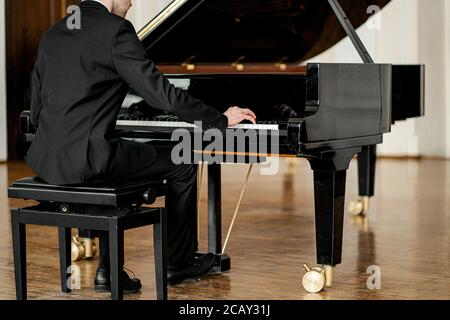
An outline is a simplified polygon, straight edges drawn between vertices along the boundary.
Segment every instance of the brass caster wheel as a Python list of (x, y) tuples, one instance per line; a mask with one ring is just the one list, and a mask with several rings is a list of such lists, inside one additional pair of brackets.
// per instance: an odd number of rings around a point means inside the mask
[(79, 261), (83, 259), (85, 253), (85, 249), (81, 242), (79, 241), (78, 236), (74, 236), (72, 239), (71, 248), (71, 257), (73, 262)]
[(96, 243), (93, 239), (87, 238), (80, 238), (80, 240), (83, 244), (85, 248), (85, 252), (84, 257), (85, 259), (89, 259), (94, 258), (97, 252), (97, 247)]
[(369, 209), (369, 202), (370, 198), (368, 197), (361, 197), (357, 200), (351, 202), (349, 206), (349, 212), (354, 216), (365, 216), (367, 213)]
[(318, 266), (311, 268), (305, 264), (304, 268), (306, 272), (303, 277), (302, 284), (305, 290), (310, 293), (318, 293), (322, 291), (326, 287), (330, 287), (333, 285), (334, 275), (334, 267), (330, 266)]
[(78, 238), (78, 236), (74, 236), (72, 239), (71, 252), (71, 257), (73, 262), (79, 261), (85, 259), (90, 259), (94, 257), (96, 255), (97, 251), (97, 247), (96, 243), (93, 239), (85, 238)]

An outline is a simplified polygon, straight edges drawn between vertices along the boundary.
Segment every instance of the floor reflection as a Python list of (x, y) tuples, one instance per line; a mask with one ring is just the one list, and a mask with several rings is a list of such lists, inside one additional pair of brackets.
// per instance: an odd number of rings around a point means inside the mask
[[(423, 282), (429, 284), (434, 283), (436, 287), (436, 294), (440, 293), (444, 299), (450, 299), (450, 273), (444, 274), (439, 278), (435, 278), (442, 266), (432, 265), (429, 262), (434, 260), (438, 264), (443, 263), (449, 271), (450, 261), (448, 257), (450, 250), (450, 234), (449, 230), (450, 212), (449, 200), (450, 196), (448, 192), (450, 182), (448, 178), (450, 175), (450, 163), (442, 161), (437, 163), (432, 166), (414, 166), (417, 172), (417, 176), (414, 180), (418, 182), (413, 185), (415, 196), (413, 202), (417, 220), (414, 233), (417, 235), (415, 243), (416, 250), (412, 253), (416, 256), (411, 267), (412, 272), (419, 274)], [(425, 193), (420, 191), (425, 189), (429, 192)]]
[(283, 184), (281, 204), (283, 211), (290, 211), (297, 210), (295, 203), (296, 197), (297, 196), (295, 192), (294, 182), (298, 175), (300, 170), (300, 159), (291, 159), (286, 159), (287, 167), (283, 176)]
[(217, 300), (224, 300), (229, 299), (232, 287), (230, 278), (228, 274), (222, 274), (220, 275), (211, 275), (195, 280), (191, 280), (187, 281), (182, 284), (175, 286), (169, 287), (169, 293), (171, 297), (176, 297), (175, 300), (188, 299), (192, 299), (193, 292), (202, 292), (208, 291), (208, 299)]
[(326, 300), (330, 300), (326, 292), (324, 291), (325, 292), (317, 293), (309, 293), (304, 296), (303, 300), (308, 301), (312, 300), (313, 301), (319, 300), (317, 301)]
[[(367, 280), (372, 275), (368, 273), (368, 268), (372, 266), (378, 265), (376, 250), (375, 233), (370, 226), (370, 218), (366, 215), (361, 215), (357, 216), (351, 216), (351, 222), (354, 227), (357, 228), (358, 238), (358, 251), (356, 268), (356, 272), (361, 275), (360, 278), (363, 288), (369, 290)], [(377, 295), (377, 290), (373, 290), (370, 294)]]

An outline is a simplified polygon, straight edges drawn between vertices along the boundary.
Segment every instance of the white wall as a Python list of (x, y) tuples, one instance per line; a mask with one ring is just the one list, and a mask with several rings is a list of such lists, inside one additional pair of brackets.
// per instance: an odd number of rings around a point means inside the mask
[[(369, 29), (370, 22), (360, 28), (358, 32), (376, 62), (383, 63), (413, 64), (420, 63), (426, 65), (426, 117), (397, 123), (392, 129), (392, 133), (385, 137), (385, 142), (380, 148), (381, 154), (396, 156), (417, 156), (450, 157), (450, 34), (450, 0), (394, 0), (382, 10), (378, 16), (371, 19), (380, 19), (380, 29)], [(350, 41), (346, 39), (325, 53), (310, 60), (317, 62), (361, 62)]]
[(421, 154), (427, 156), (446, 156), (450, 155), (450, 150), (448, 147), (450, 136), (446, 133), (450, 122), (447, 117), (450, 112), (450, 107), (448, 99), (448, 92), (449, 88), (446, 84), (448, 77), (446, 70), (450, 56), (450, 51), (445, 52), (450, 41), (448, 36), (446, 37), (446, 20), (450, 19), (446, 11), (446, 3), (450, 0), (438, 0), (428, 1), (420, 0), (419, 5), (419, 57), (421, 62), (426, 64), (427, 72), (427, 83), (426, 87), (427, 103), (427, 116), (417, 121), (419, 138), (419, 149)]
[(7, 133), (6, 110), (6, 79), (5, 56), (5, 5), (4, 1), (0, 1), (0, 162), (6, 161), (7, 157)]
[(133, 0), (133, 6), (130, 11), (127, 17), (134, 25), (136, 30), (139, 31), (143, 27), (158, 13), (166, 6), (172, 1), (170, 0)]
[(450, 0), (445, 2), (446, 28), (445, 36), (446, 42), (446, 51), (445, 55), (446, 63), (445, 74), (446, 72), (446, 82), (445, 86), (446, 90), (446, 105), (447, 103), (446, 123), (447, 135), (446, 133), (447, 140), (447, 144), (446, 148), (447, 154), (446, 153), (447, 158), (450, 158)]

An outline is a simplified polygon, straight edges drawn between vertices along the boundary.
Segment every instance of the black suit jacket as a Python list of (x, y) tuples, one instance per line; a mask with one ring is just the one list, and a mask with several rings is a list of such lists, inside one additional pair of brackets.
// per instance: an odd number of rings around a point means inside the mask
[(130, 22), (110, 13), (102, 4), (92, 1), (81, 2), (81, 30), (69, 30), (65, 18), (52, 27), (41, 39), (36, 63), (32, 76), (32, 89), (31, 108), (32, 122), (37, 128), (37, 134), (26, 157), (27, 164), (43, 179), (49, 183), (61, 185), (82, 183), (97, 179), (124, 177), (151, 164), (158, 157), (153, 146), (123, 140), (115, 136), (115, 123), (123, 101), (130, 86), (151, 106), (168, 111), (189, 122), (203, 121), (204, 127), (224, 130), (227, 125), (227, 118), (222, 114), (169, 83), (161, 74), (147, 55)]

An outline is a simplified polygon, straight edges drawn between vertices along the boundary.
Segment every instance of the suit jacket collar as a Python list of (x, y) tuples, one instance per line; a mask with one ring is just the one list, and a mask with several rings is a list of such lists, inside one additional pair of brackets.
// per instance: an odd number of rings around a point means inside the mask
[(85, 0), (81, 2), (79, 6), (82, 8), (92, 8), (104, 10), (107, 12), (110, 12), (106, 6), (101, 3), (97, 1), (89, 0)]

